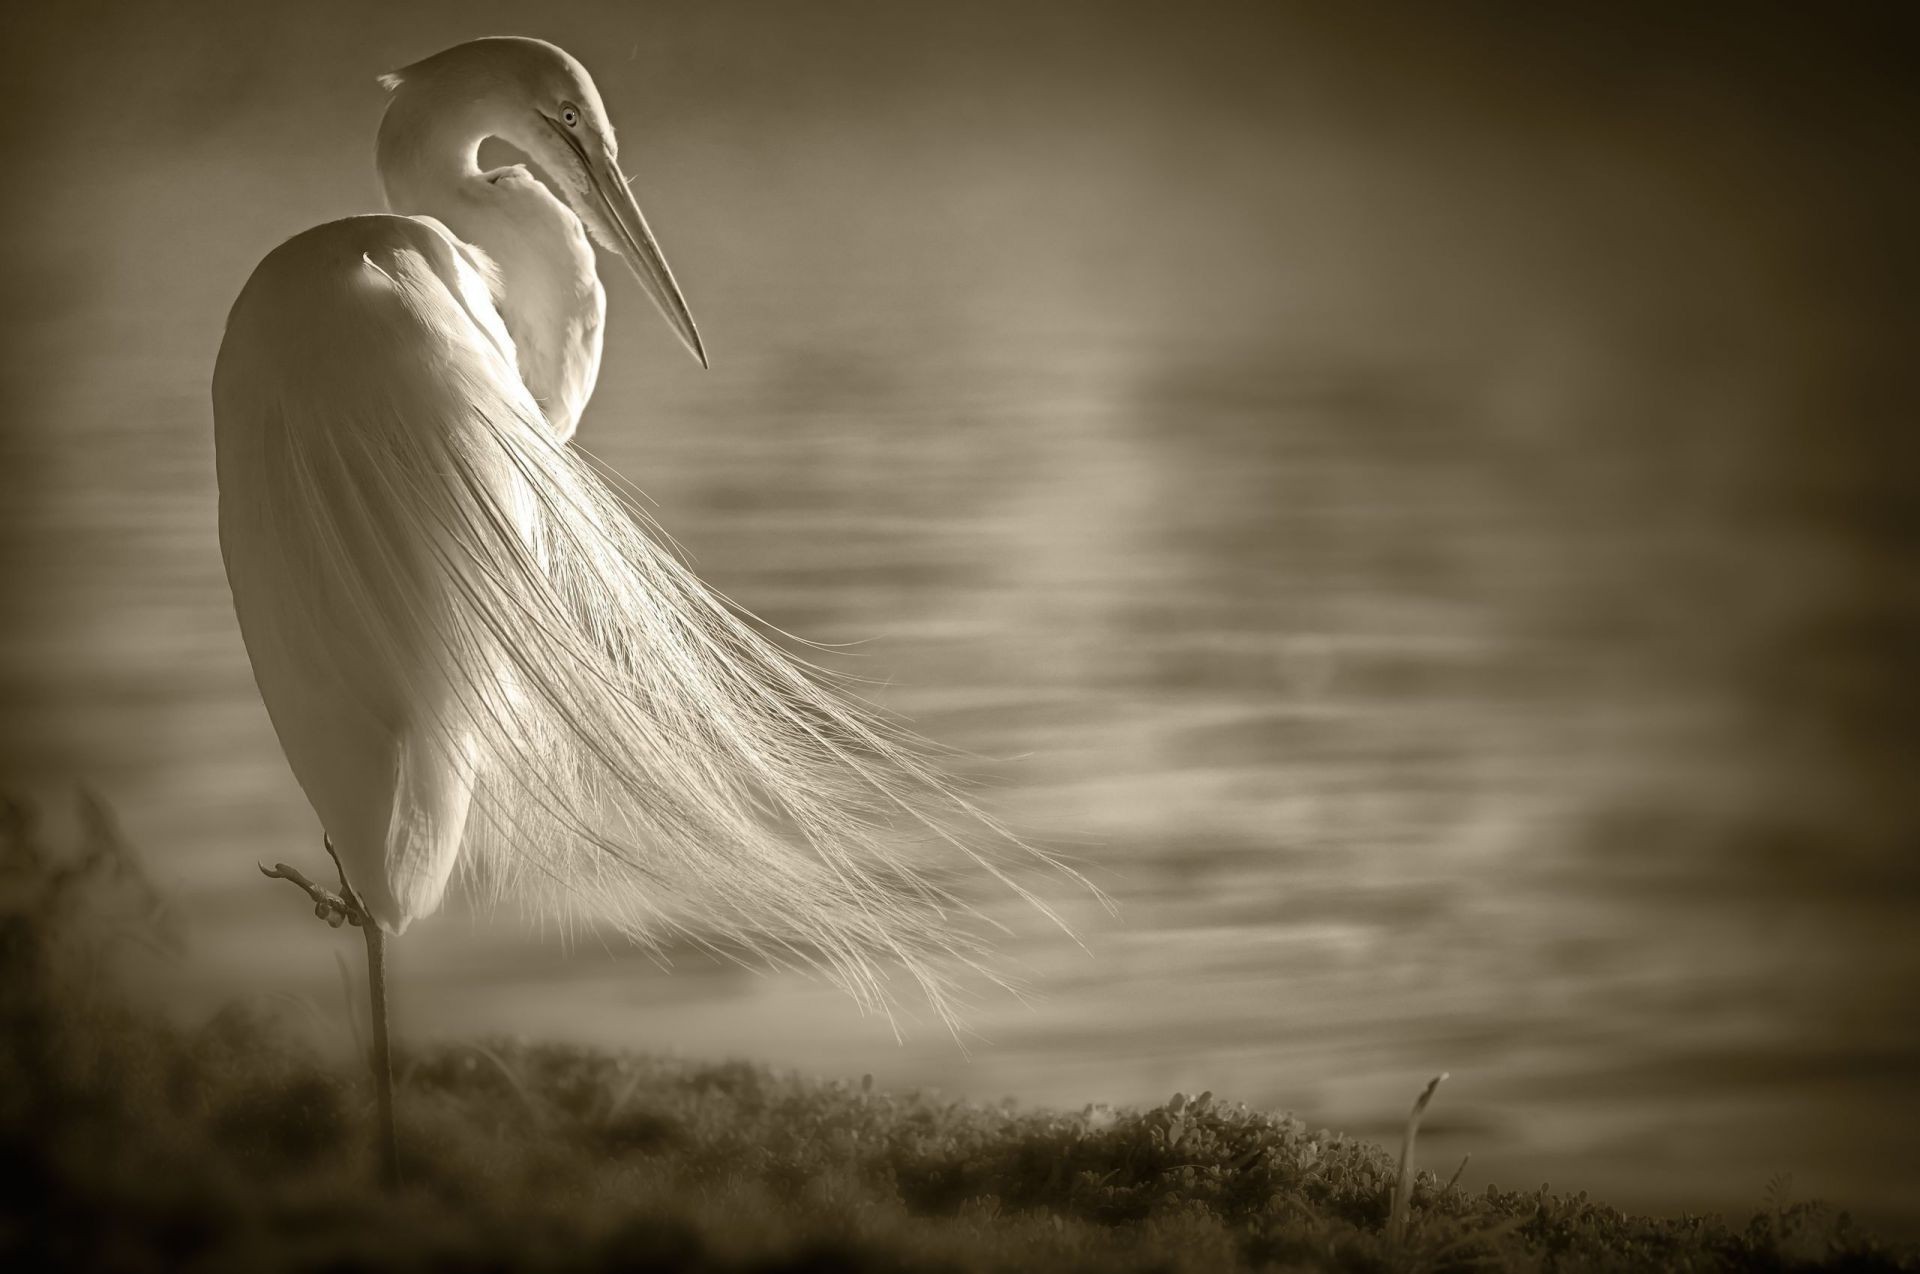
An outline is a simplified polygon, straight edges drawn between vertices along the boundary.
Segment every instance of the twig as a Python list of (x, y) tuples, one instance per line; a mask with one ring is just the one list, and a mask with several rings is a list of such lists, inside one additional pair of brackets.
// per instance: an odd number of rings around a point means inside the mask
[(1397, 1181), (1391, 1203), (1387, 1237), (1394, 1243), (1400, 1242), (1404, 1236), (1409, 1214), (1414, 1172), (1414, 1148), (1419, 1122), (1438, 1085), (1450, 1076), (1444, 1072), (1431, 1080), (1412, 1106), (1405, 1128)]
[(1455, 1188), (1471, 1158), (1471, 1153), (1464, 1155), (1459, 1165), (1441, 1193), (1449, 1193)]
[(528, 1114), (537, 1125), (545, 1123), (540, 1107), (519, 1075), (497, 1052), (481, 1043), (469, 1041), (464, 1046), (490, 1062), (508, 1082)]

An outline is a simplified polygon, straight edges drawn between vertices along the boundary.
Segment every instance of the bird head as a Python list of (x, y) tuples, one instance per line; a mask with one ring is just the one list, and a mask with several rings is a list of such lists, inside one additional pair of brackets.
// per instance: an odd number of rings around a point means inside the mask
[(546, 171), (562, 197), (598, 243), (620, 255), (671, 328), (704, 367), (708, 360), (688, 307), (617, 161), (617, 138), (602, 99), (585, 67), (565, 51), (546, 41), (522, 37), (489, 37), (453, 47), (380, 79), (391, 90), (415, 86), (432, 89), (435, 109), (468, 115), (481, 135), (496, 136), (524, 151)]

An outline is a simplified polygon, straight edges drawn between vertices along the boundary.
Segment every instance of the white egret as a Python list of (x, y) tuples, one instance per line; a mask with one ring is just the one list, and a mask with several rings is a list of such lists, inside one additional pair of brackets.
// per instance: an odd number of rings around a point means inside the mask
[[(615, 488), (567, 444), (598, 375), (604, 298), (589, 238), (620, 254), (681, 341), (705, 364), (699, 332), (617, 164), (614, 131), (587, 71), (560, 48), (534, 39), (492, 38), (459, 45), (381, 79), (391, 94), (378, 136), (377, 165), (392, 213), (334, 221), (293, 237), (263, 259), (232, 308), (214, 375), (221, 542), (241, 631), (279, 741), (335, 852), (344, 890), (338, 899), (288, 869), (331, 921), (364, 921), (373, 994), (383, 1136), (392, 1173), (382, 940), (435, 910), (456, 867), (495, 896), (517, 896), (562, 917), (592, 916), (648, 944), (675, 934), (731, 954), (820, 969), (870, 1007), (888, 1005), (887, 970), (902, 969), (945, 1017), (952, 969), (979, 964), (952, 895), (900, 857), (896, 824), (943, 828), (940, 810), (972, 811), (924, 761), (916, 741), (785, 656), (663, 550)], [(512, 142), (551, 176), (552, 191), (522, 166), (480, 171), (477, 149), (488, 136)], [(1017, 890), (965, 837), (949, 838)]]

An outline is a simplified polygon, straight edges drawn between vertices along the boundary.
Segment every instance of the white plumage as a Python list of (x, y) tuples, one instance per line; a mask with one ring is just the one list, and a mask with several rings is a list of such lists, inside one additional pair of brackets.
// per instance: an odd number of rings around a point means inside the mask
[[(604, 301), (585, 231), (622, 253), (678, 334), (705, 362), (693, 323), (614, 162), (613, 133), (586, 71), (558, 48), (528, 39), (464, 44), (396, 74), (378, 149), (381, 176), (396, 212), (328, 223), (289, 240), (263, 260), (232, 309), (214, 378), (222, 551), (255, 676), (292, 769), (339, 851), (347, 879), (382, 929), (396, 934), (437, 907), (456, 866), (495, 892), (526, 898), (561, 915), (603, 918), (643, 942), (682, 933), (731, 953), (820, 968), (870, 1006), (885, 1007), (887, 967), (902, 967), (945, 1014), (949, 970), (977, 956), (952, 898), (900, 854), (901, 830), (943, 831), (943, 811), (985, 825), (921, 760), (916, 742), (828, 687), (762, 638), (658, 544), (613, 485), (567, 445), (597, 374)], [(481, 174), (474, 161), (484, 136), (505, 136), (554, 177), (559, 198), (520, 168)]]

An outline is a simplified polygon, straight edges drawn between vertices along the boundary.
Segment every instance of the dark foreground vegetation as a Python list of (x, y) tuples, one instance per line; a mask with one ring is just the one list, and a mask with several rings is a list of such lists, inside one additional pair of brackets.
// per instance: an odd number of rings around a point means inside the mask
[(1583, 1197), (1455, 1189), (1422, 1172), (1400, 1237), (1387, 1224), (1398, 1166), (1386, 1150), (1203, 1095), (1144, 1111), (1027, 1112), (804, 1080), (739, 1063), (703, 1064), (530, 1045), (441, 1046), (400, 1058), (404, 1189), (389, 1198), (372, 1187), (371, 1101), (364, 1075), (321, 1062), (270, 1021), (234, 1009), (191, 1031), (168, 1025), (125, 1001), (98, 972), (108, 947), (167, 941), (165, 916), (98, 810), (87, 806), (79, 851), (49, 854), (21, 808), (9, 807), (0, 836), (0, 1197), (0, 1270), (238, 1271), (419, 1269), (759, 1271), (1397, 1269), (1917, 1269), (1914, 1260), (1813, 1204), (1767, 1207), (1746, 1224), (1634, 1218)]

